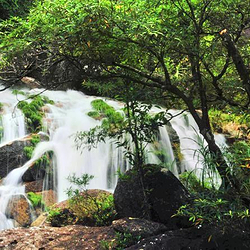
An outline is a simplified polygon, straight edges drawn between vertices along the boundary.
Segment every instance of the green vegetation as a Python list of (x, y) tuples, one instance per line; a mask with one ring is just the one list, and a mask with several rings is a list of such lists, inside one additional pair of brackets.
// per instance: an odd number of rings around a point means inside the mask
[(102, 193), (92, 193), (86, 189), (86, 188), (89, 183), (94, 177), (84, 173), (81, 177), (77, 177), (74, 175), (68, 177), (68, 180), (73, 184), (77, 186), (77, 188), (70, 187), (67, 191), (67, 195), (69, 196), (69, 206), (74, 215), (77, 217), (80, 223), (85, 224), (100, 226), (109, 225), (114, 219), (116, 215), (114, 207), (113, 195), (108, 194), (104, 192)]
[(47, 97), (41, 96), (30, 96), (29, 98), (33, 100), (29, 103), (26, 101), (20, 101), (18, 104), (18, 108), (21, 109), (25, 116), (27, 123), (28, 128), (30, 132), (36, 132), (40, 131), (42, 127), (42, 123), (43, 113), (41, 109), (44, 105), (48, 103), (53, 104), (53, 101), (49, 100)]
[(238, 114), (233, 112), (232, 110), (227, 112), (223, 112), (222, 110), (211, 109), (209, 110), (209, 114), (211, 121), (211, 125), (214, 131), (216, 132), (225, 133), (229, 134), (234, 137), (243, 138), (243, 139), (247, 137), (250, 138), (249, 136), (250, 132), (250, 115), (247, 113)]
[(11, 16), (22, 15), (20, 16), (27, 14), (28, 10), (31, 6), (32, 5), (32, 1), (26, 0), (1, 0), (0, 3), (0, 20), (10, 18)]
[[(93, 110), (87, 114), (95, 119), (103, 119), (101, 125), (88, 132), (79, 132), (75, 140), (79, 149), (84, 143), (93, 146), (109, 137), (116, 140), (117, 146), (125, 148), (125, 154), (136, 169), (141, 173), (143, 186), (143, 168), (146, 145), (154, 141), (159, 126), (167, 123), (164, 112), (150, 117), (148, 113), (154, 103), (160, 103), (166, 107), (187, 109), (193, 117), (208, 146), (197, 152), (203, 156), (204, 176), (200, 184), (190, 172), (186, 174), (187, 187), (194, 196), (193, 203), (181, 208), (177, 214), (188, 216), (194, 224), (208, 223), (213, 224), (231, 219), (238, 220), (248, 218), (249, 196), (250, 192), (249, 173), (250, 84), (249, 66), (250, 59), (249, 32), (249, 23), (250, 17), (248, 0), (236, 1), (205, 0), (201, 1), (191, 0), (129, 1), (97, 0), (42, 0), (38, 0), (24, 18), (14, 17), (0, 23), (1, 39), (0, 43), (1, 71), (0, 78), (9, 84), (38, 69), (45, 77), (51, 67), (60, 67), (62, 62), (74, 62), (81, 74), (83, 85), (95, 89), (102, 94), (107, 94), (125, 102), (125, 117), (101, 100), (97, 100), (92, 103)], [(25, 114), (30, 131), (38, 131), (41, 127), (42, 114), (40, 110), (46, 101), (41, 97), (35, 97), (30, 103), (23, 101), (18, 104)], [(216, 144), (212, 132), (224, 132), (241, 141), (235, 141), (224, 153)], [(90, 213), (85, 209), (80, 191), (72, 190), (71, 205), (83, 206), (85, 213), (96, 214), (95, 209)], [(219, 192), (214, 190), (208, 179), (213, 179), (213, 173), (218, 173), (224, 182)], [(2, 1), (2, 5), (10, 12), (13, 6), (10, 1)], [(92, 197), (88, 205), (107, 211), (96, 201), (92, 204)], [(112, 201), (101, 201), (111, 207)], [(19, 7), (22, 1), (13, 1)], [(16, 7), (7, 17), (15, 14)], [(175, 153), (180, 155), (178, 146)], [(95, 223), (103, 220), (101, 216)], [(31, 156), (31, 149), (26, 149)], [(54, 212), (59, 216), (61, 212)]]
[(21, 95), (26, 96), (27, 94), (23, 91), (16, 89), (15, 89), (11, 92), (15, 95)]
[(42, 195), (41, 194), (37, 194), (33, 192), (29, 192), (28, 191), (27, 196), (31, 203), (34, 208), (38, 208), (44, 206), (44, 203), (42, 199)]
[(91, 102), (92, 107), (96, 110), (88, 112), (88, 115), (93, 118), (98, 120), (104, 118), (102, 122), (102, 127), (104, 127), (109, 130), (114, 130), (118, 128), (123, 123), (124, 119), (123, 114), (122, 116), (121, 112), (115, 111), (115, 109), (111, 106), (109, 105), (101, 99), (96, 99)]
[(54, 208), (50, 209), (48, 218), (52, 225), (60, 226), (64, 225), (75, 224), (80, 224), (94, 226), (101, 226), (110, 225), (115, 218), (116, 214), (114, 207), (113, 195), (109, 194), (104, 191), (102, 192), (88, 191), (87, 186), (94, 177), (84, 173), (81, 177), (77, 177), (74, 175), (68, 177), (69, 181), (77, 187), (75, 188), (71, 187), (66, 191), (69, 198), (68, 204), (68, 208), (62, 209), (58, 208)]
[[(250, 15), (248, 1), (232, 1), (206, 0), (201, 3), (197, 1), (165, 1), (129, 1), (95, 0), (87, 1), (46, 0), (37, 2), (25, 18), (16, 17), (1, 23), (0, 30), (2, 37), (0, 44), (1, 52), (1, 66), (4, 71), (9, 73), (9, 66), (15, 65), (15, 70), (6, 78), (19, 79), (23, 71), (27, 75), (36, 69), (45, 75), (49, 72), (50, 66), (59, 67), (62, 61), (73, 62), (81, 73), (84, 84), (91, 82), (99, 90), (119, 95), (129, 85), (142, 91), (137, 96), (137, 100), (154, 101), (169, 107), (179, 107), (188, 109), (196, 122), (208, 145), (209, 150), (216, 161), (216, 167), (226, 186), (234, 186), (233, 178), (226, 170), (228, 166), (219, 147), (215, 144), (208, 112), (211, 107), (218, 108), (228, 105), (242, 112), (249, 113), (250, 87), (250, 79), (248, 67), (250, 58), (247, 30)], [(33, 117), (37, 126), (40, 118)], [(36, 57), (37, 53), (41, 53), (43, 57)], [(201, 110), (202, 115), (197, 114), (197, 109)], [(27, 64), (34, 67), (27, 68)]]

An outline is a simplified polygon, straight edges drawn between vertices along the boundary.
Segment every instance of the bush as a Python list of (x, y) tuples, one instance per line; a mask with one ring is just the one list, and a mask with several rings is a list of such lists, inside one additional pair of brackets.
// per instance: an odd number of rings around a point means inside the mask
[(48, 216), (47, 220), (50, 222), (51, 226), (60, 227), (68, 225), (75, 224), (77, 219), (76, 217), (69, 209), (65, 208), (63, 209), (55, 207), (52, 207), (49, 209)]
[(116, 215), (114, 205), (113, 195), (109, 194), (108, 192), (100, 190), (86, 190), (87, 186), (94, 176), (86, 174), (84, 174), (80, 177), (76, 177), (74, 173), (73, 175), (68, 177), (68, 180), (73, 184), (77, 186), (77, 188), (70, 187), (67, 191), (67, 195), (69, 196), (69, 205), (70, 209), (76, 216), (81, 224), (93, 225), (100, 226), (108, 225), (112, 222)]

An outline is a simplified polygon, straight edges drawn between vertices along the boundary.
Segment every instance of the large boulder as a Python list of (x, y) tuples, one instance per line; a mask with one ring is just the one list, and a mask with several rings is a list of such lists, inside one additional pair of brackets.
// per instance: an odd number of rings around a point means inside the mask
[(188, 249), (195, 250), (213, 250), (217, 249), (222, 250), (249, 250), (250, 243), (249, 236), (250, 236), (249, 231), (240, 231), (228, 230), (230, 231), (224, 229), (220, 231), (215, 227), (212, 228), (206, 227), (197, 228), (193, 227), (194, 228), (183, 229), (171, 231), (164, 232), (164, 234), (161, 234), (147, 238), (142, 240), (136, 244), (125, 249), (128, 250), (156, 250), (160, 249), (169, 250), (184, 250)]
[(166, 224), (170, 223), (172, 215), (176, 213), (177, 209), (182, 205), (188, 202), (189, 194), (187, 190), (175, 176), (169, 171), (156, 165), (147, 165), (143, 167), (144, 171), (144, 191), (142, 191), (141, 179), (140, 178), (137, 171), (133, 170), (133, 169), (126, 172), (123, 177), (119, 179), (114, 194), (115, 207), (119, 217), (121, 218), (126, 217), (132, 217), (143, 218)]
[(0, 147), (0, 178), (4, 178), (10, 172), (14, 169), (20, 167), (25, 164), (28, 160), (28, 159), (24, 151), (24, 147), (29, 146), (30, 142), (28, 137), (24, 138), (25, 139), (13, 141)]
[(7, 217), (13, 219), (17, 222), (18, 222), (20, 226), (24, 227), (29, 226), (32, 222), (34, 214), (32, 213), (34, 212), (31, 207), (27, 199), (24, 195), (14, 195), (9, 201), (7, 207), (6, 212), (7, 210)]
[(133, 218), (129, 217), (130, 218), (124, 218), (112, 221), (112, 228), (117, 232), (123, 234), (129, 234), (134, 238), (140, 237), (142, 238), (146, 238), (152, 236), (157, 235), (166, 231), (168, 229), (163, 224), (146, 220), (146, 219)]

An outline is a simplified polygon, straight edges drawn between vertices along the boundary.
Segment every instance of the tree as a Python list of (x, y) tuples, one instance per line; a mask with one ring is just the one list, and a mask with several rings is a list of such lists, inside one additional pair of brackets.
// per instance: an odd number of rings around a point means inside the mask
[(31, 1), (23, 0), (4, 0), (0, 0), (0, 19), (4, 20), (7, 19), (12, 16), (19, 15), (25, 15), (28, 10), (28, 8), (32, 5)]
[[(244, 33), (249, 29), (249, 20), (248, 1), (189, 0), (131, 1), (111, 0), (73, 1), (59, 0), (51, 1), (45, 0), (37, 4), (26, 19), (15, 19), (1, 25), (5, 35), (0, 46), (3, 62), (12, 64), (21, 58), (30, 63), (19, 66), (17, 71), (19, 75), (29, 74), (29, 66), (33, 68), (36, 63), (46, 71), (52, 64), (56, 64), (64, 60), (69, 61), (80, 69), (82, 80), (92, 80), (97, 81), (101, 84), (108, 81), (115, 84), (117, 80), (128, 82), (145, 87), (156, 90), (160, 98), (164, 98), (166, 105), (168, 99), (176, 97), (180, 99), (183, 107), (189, 109), (208, 145), (209, 149), (217, 162), (218, 170), (227, 185), (236, 185), (232, 177), (226, 170), (227, 165), (219, 148), (215, 142), (209, 120), (208, 111), (211, 106), (230, 104), (244, 111), (249, 109), (250, 96), (249, 91), (249, 47), (246, 40), (248, 39)], [(43, 60), (37, 57), (38, 52), (43, 54)], [(201, 116), (196, 110), (201, 109)], [(25, 72), (21, 67), (26, 65)]]

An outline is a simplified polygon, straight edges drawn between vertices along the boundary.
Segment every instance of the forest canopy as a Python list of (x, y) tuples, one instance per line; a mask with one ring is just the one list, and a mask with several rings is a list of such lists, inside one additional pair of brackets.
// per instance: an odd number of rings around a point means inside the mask
[[(22, 17), (14, 16), (0, 23), (1, 39), (0, 43), (1, 55), (1, 78), (8, 85), (14, 84), (25, 76), (33, 76), (39, 74), (43, 77), (50, 73), (52, 68), (59, 67), (66, 62), (74, 67), (73, 74), (77, 73), (79, 81), (85, 85), (96, 87), (105, 94), (105, 89), (115, 89), (113, 95), (123, 94), (120, 90), (126, 85), (143, 91), (146, 100), (157, 100), (165, 106), (188, 109), (198, 125), (200, 132), (208, 143), (209, 149), (216, 157), (219, 172), (223, 176), (228, 176), (228, 183), (233, 183), (230, 173), (226, 173), (227, 165), (213, 137), (209, 116), (209, 109), (216, 108), (224, 109), (228, 112), (249, 113), (250, 93), (249, 64), (250, 56), (249, 52), (250, 24), (249, 1), (217, 0), (173, 0), (169, 1), (165, 0), (156, 1), (152, 0), (128, 1), (116, 0), (53, 0), (37, 1), (27, 14)], [(54, 83), (53, 87), (60, 85), (59, 81)], [(200, 115), (197, 110), (201, 110)]]

